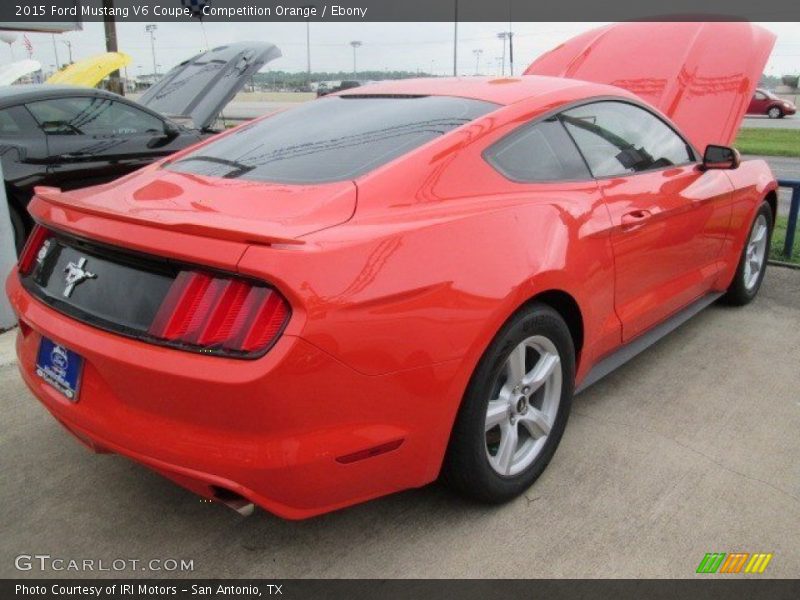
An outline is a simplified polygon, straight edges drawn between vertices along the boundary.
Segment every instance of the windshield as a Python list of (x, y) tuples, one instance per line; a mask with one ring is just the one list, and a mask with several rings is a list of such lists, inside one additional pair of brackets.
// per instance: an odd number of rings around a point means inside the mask
[(382, 96), (352, 95), (325, 98), (313, 101), (242, 128), (183, 157), (166, 168), (176, 171), (211, 176), (286, 183), (320, 183), (351, 179), (364, 174), (415, 148), (497, 108), (495, 104), (478, 100), (439, 96)]

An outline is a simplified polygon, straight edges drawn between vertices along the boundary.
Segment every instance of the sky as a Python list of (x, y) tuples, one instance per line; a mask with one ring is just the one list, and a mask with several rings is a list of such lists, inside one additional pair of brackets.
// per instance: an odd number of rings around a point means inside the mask
[[(454, 27), (452, 23), (310, 23), (312, 71), (350, 71), (353, 67), (353, 50), (349, 42), (355, 40), (363, 43), (357, 51), (357, 70), (400, 70), (430, 72), (440, 75), (452, 75)], [(259, 40), (272, 42), (281, 49), (283, 56), (267, 65), (262, 70), (304, 71), (306, 67), (306, 23), (209, 23), (202, 26), (200, 22), (172, 23), (157, 23), (155, 35), (155, 52), (159, 74), (203, 49), (207, 42), (209, 48), (234, 41)], [(499, 74), (503, 45), (495, 34), (509, 28), (509, 23), (459, 23), (458, 72), (462, 75), (479, 73), (489, 75)], [(602, 25), (598, 23), (512, 23), (516, 75), (538, 55), (580, 32)], [(800, 23), (760, 23), (777, 35), (777, 42), (765, 71), (771, 75), (800, 74)], [(149, 34), (145, 32), (145, 23), (117, 23), (119, 49), (133, 56), (133, 61), (127, 68), (129, 77), (153, 72), (153, 62)], [(73, 61), (106, 51), (102, 23), (85, 23), (83, 31), (55, 35), (59, 63), (67, 62), (68, 50), (65, 40), (71, 42)], [(33, 58), (41, 62), (45, 71), (51, 71), (56, 63), (52, 35), (29, 33), (34, 51)], [(21, 34), (11, 47), (4, 44), (0, 48), (0, 63), (9, 62), (13, 53), (16, 60), (27, 58)]]

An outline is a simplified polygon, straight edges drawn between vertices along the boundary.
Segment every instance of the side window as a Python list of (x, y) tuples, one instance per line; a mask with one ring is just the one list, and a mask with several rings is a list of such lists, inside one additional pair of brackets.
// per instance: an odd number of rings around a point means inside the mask
[(14, 118), (11, 111), (9, 109), (0, 110), (0, 135), (13, 135), (21, 133), (21, 128), (18, 122)]
[(604, 101), (573, 108), (562, 113), (561, 119), (580, 149), (595, 177), (603, 177), (627, 174), (685, 164), (694, 161), (693, 152), (684, 140), (665, 123), (654, 115), (635, 105), (614, 101)]
[(99, 97), (69, 97), (29, 103), (28, 108), (47, 135), (81, 135), (108, 136), (131, 135), (151, 132), (154, 133), (163, 131), (163, 123), (156, 117), (122, 103)]
[(591, 175), (577, 149), (562, 125), (556, 118), (523, 126), (493, 145), (485, 154), (487, 161), (502, 174), (511, 180), (523, 182), (539, 182), (590, 179)]
[(756, 92), (755, 93), (755, 99), (758, 100), (764, 100), (766, 99), (766, 95), (763, 93), (758, 91)]

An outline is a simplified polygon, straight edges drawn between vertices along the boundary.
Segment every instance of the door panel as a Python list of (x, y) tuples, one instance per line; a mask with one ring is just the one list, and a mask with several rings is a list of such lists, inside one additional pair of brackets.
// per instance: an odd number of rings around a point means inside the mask
[(720, 253), (730, 222), (730, 194), (732, 187), (728, 178), (720, 171), (701, 171), (696, 164), (696, 153), (675, 130), (659, 117), (641, 107), (617, 101), (599, 101), (562, 112), (561, 120), (579, 148), (593, 174), (597, 177), (612, 221), (612, 243), (615, 259), (615, 309), (623, 325), (623, 341), (627, 341), (660, 322), (711, 288), (720, 269)]
[(166, 136), (164, 122), (157, 117), (123, 102), (102, 97), (80, 96), (52, 99), (28, 104), (28, 108), (46, 134), (48, 148), (50, 177), (54, 184), (67, 189), (103, 183), (143, 166), (182, 147), (180, 135)]
[(623, 340), (627, 341), (655, 325), (711, 289), (721, 268), (720, 254), (730, 222), (732, 184), (722, 171), (702, 171), (691, 165), (627, 177), (602, 181), (600, 185), (613, 221), (612, 245), (614, 250), (616, 271), (615, 308), (623, 324)]

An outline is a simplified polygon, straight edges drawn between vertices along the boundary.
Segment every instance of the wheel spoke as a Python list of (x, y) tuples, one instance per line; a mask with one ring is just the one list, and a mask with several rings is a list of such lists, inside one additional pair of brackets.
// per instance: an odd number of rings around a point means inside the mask
[(529, 388), (529, 395), (538, 390), (545, 381), (551, 376), (555, 369), (559, 367), (560, 363), (560, 359), (557, 354), (549, 353), (543, 353), (540, 357), (535, 366), (523, 379), (523, 384)]
[(538, 439), (549, 435), (552, 425), (549, 418), (541, 411), (531, 406), (526, 413), (520, 416), (520, 422), (529, 432), (534, 439)]
[(502, 474), (509, 474), (513, 463), (513, 459), (517, 449), (518, 439), (518, 430), (516, 424), (510, 425), (501, 429), (501, 440), (495, 458), (498, 469)]
[(508, 419), (509, 411), (509, 407), (508, 402), (500, 399), (490, 401), (487, 409), (485, 430), (487, 431), (499, 425)]
[(510, 354), (506, 364), (506, 372), (508, 379), (508, 383), (512, 386), (519, 384), (522, 380), (525, 374), (525, 366), (526, 348), (524, 344), (519, 344)]
[(767, 227), (762, 224), (758, 228), (754, 234), (751, 241), (754, 246), (758, 244), (766, 235)]

